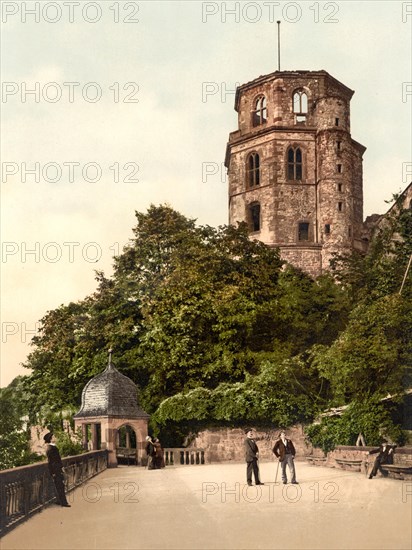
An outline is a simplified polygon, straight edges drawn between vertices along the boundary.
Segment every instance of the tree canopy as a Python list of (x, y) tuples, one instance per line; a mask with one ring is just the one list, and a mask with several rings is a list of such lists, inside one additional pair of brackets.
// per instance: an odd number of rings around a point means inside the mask
[(165, 205), (150, 207), (146, 213), (136, 212), (137, 223), (131, 240), (115, 260), (112, 277), (96, 272), (97, 287), (95, 292), (76, 303), (69, 303), (45, 314), (25, 365), (32, 371), (25, 379), (26, 411), (34, 422), (44, 406), (56, 411), (79, 406), (82, 389), (89, 379), (103, 370), (107, 361), (107, 350), (113, 346), (116, 367), (138, 384), (141, 405), (150, 413), (157, 428), (204, 423), (271, 422), (284, 425), (303, 420), (307, 421), (329, 405), (369, 400), (371, 396), (400, 395), (410, 377), (411, 345), (410, 284), (398, 295), (408, 258), (412, 251), (410, 211), (400, 209), (374, 238), (369, 256), (336, 257), (332, 273), (313, 279), (298, 269), (283, 264), (278, 251), (250, 238), (246, 225), (218, 227), (201, 226)]

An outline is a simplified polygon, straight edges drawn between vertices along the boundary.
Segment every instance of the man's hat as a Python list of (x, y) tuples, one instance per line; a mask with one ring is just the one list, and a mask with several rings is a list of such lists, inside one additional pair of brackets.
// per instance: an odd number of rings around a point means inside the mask
[(246, 434), (253, 430), (253, 428), (245, 428), (244, 431), (245, 435)]
[(43, 438), (46, 443), (50, 443), (53, 436), (53, 433), (51, 432), (49, 432), (45, 434)]

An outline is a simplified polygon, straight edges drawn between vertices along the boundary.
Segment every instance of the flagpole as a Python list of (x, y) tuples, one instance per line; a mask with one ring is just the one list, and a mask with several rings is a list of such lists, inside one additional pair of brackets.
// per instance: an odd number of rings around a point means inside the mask
[(281, 21), (277, 21), (278, 27), (278, 71), (280, 71), (280, 25)]

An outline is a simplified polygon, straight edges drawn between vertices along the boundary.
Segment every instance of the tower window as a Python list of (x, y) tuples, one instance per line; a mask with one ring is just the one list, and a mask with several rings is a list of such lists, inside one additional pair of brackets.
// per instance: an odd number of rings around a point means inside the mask
[(341, 141), (337, 141), (336, 143), (336, 147), (339, 152), (341, 149)]
[(252, 187), (260, 185), (260, 159), (258, 153), (253, 152), (248, 156), (247, 163), (247, 182), (249, 187)]
[(328, 235), (329, 235), (331, 231), (330, 224), (325, 224), (325, 234)]
[(338, 183), (337, 188), (338, 188), (338, 192), (342, 192), (343, 190), (343, 185), (340, 183)]
[(254, 203), (249, 206), (249, 211), (250, 227), (252, 232), (255, 232), (260, 231), (260, 218), (261, 208), (259, 203)]
[(337, 171), (338, 173), (342, 173), (342, 166), (341, 164), (337, 164)]
[(267, 122), (267, 109), (266, 100), (265, 96), (260, 96), (255, 100), (254, 109), (252, 114), (253, 126), (255, 127)]
[(300, 148), (295, 148), (297, 149), (289, 148), (287, 155), (287, 180), (302, 180), (302, 153)]
[(335, 118), (335, 126), (339, 126), (339, 118)]
[(297, 90), (299, 91), (294, 92), (293, 97), (293, 111), (296, 115), (296, 122), (304, 122), (306, 119), (306, 115), (308, 111), (308, 103), (307, 94), (303, 91)]
[(352, 229), (350, 225), (348, 228), (348, 236), (351, 237), (352, 235)]
[(338, 202), (338, 210), (339, 212), (343, 212), (343, 202)]
[(301, 241), (308, 241), (309, 239), (309, 223), (307, 222), (300, 222), (298, 226), (298, 240)]

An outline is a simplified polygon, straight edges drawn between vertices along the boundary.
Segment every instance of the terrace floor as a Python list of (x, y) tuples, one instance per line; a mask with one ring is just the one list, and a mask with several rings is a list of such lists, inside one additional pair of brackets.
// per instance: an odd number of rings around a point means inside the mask
[(309, 465), (303, 462), (296, 462), (297, 475), (300, 485), (285, 485), (275, 483), (276, 462), (261, 463), (261, 476), (265, 486), (249, 487), (245, 484), (245, 464), (217, 464), (197, 466), (181, 466), (149, 471), (140, 467), (122, 467), (106, 470), (68, 495), (72, 508), (64, 508), (52, 504), (2, 538), (0, 550), (34, 549), (192, 549), (309, 549), (357, 549), (412, 549), (412, 483), (379, 477), (369, 480), (362, 474)]

